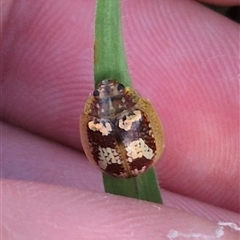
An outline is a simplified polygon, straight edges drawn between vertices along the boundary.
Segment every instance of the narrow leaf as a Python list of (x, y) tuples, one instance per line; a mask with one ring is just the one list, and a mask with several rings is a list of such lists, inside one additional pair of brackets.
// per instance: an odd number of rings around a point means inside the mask
[(95, 44), (94, 61), (95, 59), (94, 69), (95, 85), (96, 85), (105, 79), (116, 79), (120, 82), (126, 86), (131, 86), (130, 76), (129, 73), (126, 58), (123, 41), (121, 23), (121, 15), (120, 0), (98, 0), (97, 5), (97, 10), (95, 26)]
[[(95, 30), (94, 71), (95, 87), (104, 79), (116, 79), (126, 86), (132, 86), (131, 82), (124, 47), (121, 23), (121, 7), (120, 0), (98, 0), (97, 4)], [(158, 203), (162, 203), (158, 182), (155, 173), (154, 168), (152, 168), (145, 173), (137, 177), (122, 179), (124, 178), (116, 178), (103, 173), (103, 179), (106, 192), (114, 194), (150, 201)]]

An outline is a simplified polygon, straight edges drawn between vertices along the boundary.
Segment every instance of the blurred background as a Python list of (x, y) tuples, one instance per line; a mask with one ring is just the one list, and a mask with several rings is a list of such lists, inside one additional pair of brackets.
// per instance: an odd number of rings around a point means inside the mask
[(208, 4), (202, 3), (203, 5), (208, 7), (213, 10), (221, 14), (234, 21), (238, 23), (240, 23), (240, 6), (233, 6), (229, 7), (223, 6), (219, 6)]

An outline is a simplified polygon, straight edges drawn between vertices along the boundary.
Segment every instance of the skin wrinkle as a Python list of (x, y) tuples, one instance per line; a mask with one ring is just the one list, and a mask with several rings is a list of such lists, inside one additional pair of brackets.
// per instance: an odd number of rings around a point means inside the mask
[[(212, 123), (216, 123), (213, 125), (218, 126), (219, 124), (219, 128), (213, 128), (212, 134), (213, 138), (211, 138), (210, 143), (210, 145), (206, 145), (205, 141), (206, 141), (209, 131), (205, 131), (201, 133), (201, 137), (199, 139), (198, 135), (194, 135), (193, 136), (194, 130), (195, 131), (193, 127), (189, 127), (184, 124), (183, 123), (181, 127), (175, 127), (175, 128), (171, 126), (171, 130), (175, 131), (170, 135), (175, 135), (177, 134), (175, 129), (179, 128), (181, 129), (190, 128), (189, 130), (185, 131), (184, 135), (185, 135), (185, 139), (191, 139), (194, 137), (192, 136), (196, 137), (196, 141), (195, 144), (200, 144), (195, 146), (190, 142), (191, 147), (189, 147), (187, 154), (191, 151), (193, 156), (199, 156), (199, 158), (195, 160), (194, 167), (196, 163), (197, 163), (202, 159), (212, 159), (213, 156), (216, 160), (215, 162), (221, 160), (225, 163), (228, 157), (219, 154), (221, 152), (214, 154), (213, 151), (214, 147), (219, 144), (220, 147), (222, 145), (217, 142), (218, 140), (223, 138), (221, 137), (225, 133), (220, 129), (229, 129), (229, 126), (224, 126), (224, 128), (222, 124), (223, 122), (221, 119), (221, 115), (218, 116), (219, 113), (215, 110), (219, 109), (219, 112), (223, 110), (219, 107), (219, 98), (223, 97), (220, 91), (220, 95), (218, 92), (218, 88), (206, 85), (202, 85), (205, 81), (206, 77), (209, 78), (209, 76), (206, 76), (208, 72), (209, 67), (205, 69), (201, 69), (200, 67), (196, 65), (197, 66), (191, 66), (188, 71), (194, 72), (196, 80), (200, 79), (198, 88), (195, 88), (197, 92), (196, 93), (196, 107), (198, 108), (199, 107), (199, 103), (201, 100), (201, 106), (205, 106), (204, 108), (200, 109), (199, 110), (203, 112), (202, 114), (209, 114), (209, 112), (214, 111), (214, 115), (215, 113), (217, 117), (216, 122), (212, 121)], [(174, 105), (179, 107), (180, 108), (184, 109), (186, 105), (186, 104), (179, 105), (179, 103), (181, 103), (183, 98), (180, 98), (179, 94), (181, 94), (182, 89), (180, 88), (176, 88), (177, 84), (176, 79), (179, 79), (175, 77), (174, 79), (168, 79), (167, 83), (169, 88), (169, 84), (171, 87), (172, 95), (175, 99), (179, 96), (179, 100), (176, 100)], [(204, 41), (205, 42), (201, 43), (202, 48), (199, 50), (200, 49), (195, 50), (194, 44), (192, 48), (190, 44), (190, 46), (190, 47), (186, 49), (192, 50), (191, 49), (196, 52), (197, 50), (197, 54), (195, 57), (193, 54), (194, 59), (193, 59), (195, 62), (200, 59), (202, 64), (204, 63), (204, 58), (209, 55), (207, 51), (203, 48), (204, 44), (207, 40), (206, 38), (210, 36), (206, 35), (203, 39)], [(172, 150), (172, 152), (171, 156), (166, 157), (168, 156), (163, 157), (161, 162), (159, 165), (161, 165), (161, 167), (162, 171), (158, 173), (162, 178), (163, 180), (166, 170), (164, 169), (162, 162), (163, 163), (165, 159), (168, 159), (168, 163), (170, 159), (175, 159), (180, 163), (181, 162), (182, 166), (185, 170), (189, 166), (189, 162), (186, 162), (187, 165), (184, 168), (183, 163), (183, 162), (176, 159), (180, 158), (178, 156), (173, 154), (176, 150)], [(196, 189), (198, 189), (198, 195), (202, 195), (202, 201), (204, 197), (206, 201), (206, 196), (210, 196), (208, 194), (214, 187), (210, 185), (209, 187), (209, 191), (206, 191), (205, 195), (203, 197), (201, 190), (201, 181), (199, 182), (196, 177), (195, 183), (196, 182), (198, 182), (199, 186), (198, 188), (196, 187), (193, 191), (193, 195), (197, 196), (196, 195)], [(172, 117), (173, 118), (169, 117), (168, 119), (177, 119), (182, 118), (184, 122), (186, 122), (187, 116), (186, 112), (179, 112), (179, 114)], [(175, 187), (170, 189), (174, 191), (179, 191), (181, 188), (181, 192), (188, 191), (188, 189), (183, 190), (183, 187), (180, 181), (174, 183)], [(184, 99), (192, 99), (192, 95), (193, 91), (191, 91), (191, 88), (195, 86), (193, 85), (195, 84), (192, 80), (192, 87), (188, 81), (189, 91), (189, 97), (184, 94), (183, 93)], [(148, 37), (149, 41), (148, 43), (143, 41), (148, 47), (148, 52), (150, 47), (150, 50), (152, 45), (153, 44), (151, 43), (158, 39), (156, 38), (155, 40), (154, 36), (153, 38), (149, 38)], [(233, 89), (236, 89), (231, 85), (227, 84), (227, 82), (223, 83), (223, 79), (221, 79), (221, 84), (223, 84), (222, 88), (220, 89), (224, 91), (225, 87)], [(165, 128), (166, 134), (169, 138), (170, 132), (168, 134), (168, 123), (164, 124), (164, 119), (161, 114), (165, 111), (160, 111), (160, 115), (162, 118), (163, 123)], [(140, 75), (143, 75), (143, 73), (136, 70), (137, 71), (133, 71), (133, 79), (139, 79)], [(209, 126), (207, 122), (203, 116), (201, 123), (199, 119), (199, 123), (205, 128)], [(199, 34), (194, 28), (193, 26), (189, 20), (187, 24), (191, 26), (191, 29), (197, 33), (191, 37), (195, 37), (199, 36)], [(181, 12), (182, 11), (177, 11), (179, 12), (174, 12), (170, 17), (168, 16), (164, 16), (164, 19), (173, 17), (179, 18), (179, 16), (175, 16)], [(192, 100), (189, 105), (192, 107), (188, 110), (192, 111), (189, 113), (193, 115), (193, 118), (187, 118), (191, 120), (195, 119), (194, 112), (192, 112), (193, 107), (192, 104)], [(181, 74), (181, 71), (186, 68), (182, 67), (179, 67), (175, 65), (172, 65), (176, 68), (176, 72)], [(151, 60), (155, 59), (154, 57), (159, 55), (156, 48), (151, 48), (155, 50), (153, 52), (153, 58), (152, 56)], [(142, 56), (142, 52), (141, 54), (134, 53), (132, 51), (133, 58), (137, 59)], [(128, 24), (126, 30), (126, 36), (131, 36), (131, 31), (132, 27), (128, 29)], [(218, 43), (219, 42), (221, 38), (217, 38), (215, 33), (214, 38), (210, 38), (210, 43), (207, 44), (209, 44), (214, 43), (214, 39), (219, 39)], [(224, 69), (221, 69), (223, 70), (219, 72), (215, 71), (216, 75), (215, 79), (219, 80), (219, 75), (221, 72), (224, 73)], [(197, 146), (204, 146), (205, 144), (207, 151), (205, 149), (206, 153), (207, 154), (203, 154), (204, 152)], [(212, 106), (206, 108), (206, 103), (210, 102), (215, 103), (217, 104)], [(218, 30), (218, 33), (221, 33), (221, 37), (224, 34), (219, 31), (226, 29), (225, 28), (227, 27), (223, 24), (221, 29)], [(167, 69), (165, 70), (169, 71), (169, 75), (166, 75), (167, 77), (168, 78), (175, 74), (175, 72), (171, 72)], [(173, 174), (177, 179), (177, 175), (180, 179), (183, 173), (178, 171), (178, 175)], [(233, 70), (236, 71), (236, 67), (235, 69), (233, 65), (229, 68), (232, 69), (231, 75), (233, 76), (234, 74)], [(148, 66), (145, 66), (148, 62), (144, 61), (144, 67), (140, 66), (137, 67), (141, 69)], [(229, 111), (229, 101), (226, 107), (226, 112), (228, 113)], [(177, 33), (179, 30), (173, 27), (170, 31), (174, 32), (174, 29)], [(127, 19), (127, 17), (125, 18), (126, 22), (127, 20), (132, 23), (134, 19)], [(185, 147), (183, 146), (179, 146), (182, 148), (181, 154), (182, 156)], [(191, 39), (189, 37), (189, 40), (184, 42), (186, 46), (187, 45)], [(211, 66), (212, 69), (214, 69), (215, 65), (219, 66), (219, 62), (216, 64)], [(211, 200), (209, 199), (208, 201), (214, 201), (214, 197), (210, 195)], [(204, 20), (203, 24), (209, 24), (208, 22)], [(168, 107), (170, 107), (169, 105), (171, 101), (166, 101), (168, 105)], [(174, 149), (178, 149), (180, 147), (176, 146), (172, 148)], [(210, 158), (206, 158), (205, 155), (210, 155), (211, 157)], [(219, 15), (215, 14), (216, 18), (220, 18)], [(229, 93), (228, 97), (229, 99), (229, 96), (236, 96)], [(237, 119), (235, 115), (231, 118), (233, 119)], [(137, 40), (137, 36), (135, 33), (136, 39), (136, 41), (134, 41), (134, 45)], [(176, 52), (179, 49), (183, 51), (181, 48), (176, 48)], [(159, 103), (160, 107), (162, 107), (162, 103), (163, 102)], [(213, 25), (213, 29), (216, 29), (214, 24), (211, 25)], [(233, 178), (236, 177), (236, 170)], [(219, 199), (215, 199), (216, 202), (221, 200)], [(233, 23), (233, 28), (235, 28), (235, 23)], [(233, 42), (237, 39), (233, 37)], [(207, 101), (204, 101), (203, 97), (205, 97)], [(174, 142), (175, 141), (171, 141), (171, 146)], [(131, 8), (129, 6), (125, 8), (127, 9)], [(131, 46), (129, 43), (128, 45), (129, 49)], [(237, 126), (236, 122), (235, 124), (231, 126)], [(233, 163), (235, 160), (233, 157), (232, 159)], [(175, 126), (179, 125), (178, 121)], [(163, 45), (162, 49), (166, 49)], [(220, 97), (216, 99), (216, 95)], [(192, 126), (196, 125), (195, 123), (190, 125), (192, 125)], [(216, 138), (217, 135), (221, 136), (220, 137)], [(203, 166), (207, 166), (206, 162)], [(176, 42), (181, 44), (181, 41)], [(191, 44), (195, 41), (191, 41), (190, 43)], [(131, 15), (126, 14), (126, 16), (130, 16)], [(222, 42), (225, 40), (223, 39), (220, 41)], [(153, 83), (154, 85), (154, 79), (152, 79)], [(193, 123), (195, 121), (188, 121)], [(231, 35), (234, 33), (232, 30)], [(165, 20), (167, 24), (169, 22)], [(162, 29), (158, 29), (159, 32)], [(131, 60), (131, 54), (130, 56), (130, 62)], [(166, 59), (163, 56), (162, 59)], [(160, 89), (160, 87), (158, 91), (162, 91)], [(194, 120), (198, 122), (198, 119)], [(234, 131), (237, 129), (231, 129)], [(219, 159), (219, 155), (220, 155), (221, 159)], [(227, 185), (225, 185), (227, 189), (228, 189)], [(218, 205), (222, 203), (218, 202)], [(171, 179), (170, 175), (168, 178)], [(224, 63), (226, 58), (224, 58)], [(173, 82), (172, 87), (171, 82)], [(188, 136), (185, 134), (189, 134), (189, 136)], [(166, 144), (167, 147), (170, 146)], [(215, 169), (216, 167), (218, 165), (215, 165)], [(173, 121), (170, 123), (173, 124)], [(226, 177), (229, 178), (229, 175)], [(169, 41), (167, 44), (169, 45)], [(236, 47), (236, 43), (235, 41), (235, 45)], [(158, 85), (160, 85), (159, 83), (158, 81)], [(178, 139), (176, 136), (176, 140)], [(226, 155), (227, 151), (225, 151)], [(190, 74), (187, 75), (191, 76)], [(200, 95), (205, 94), (202, 96)], [(235, 154), (231, 155), (234, 156)], [(193, 161), (191, 162), (194, 162), (194, 158)], [(174, 168), (178, 169), (177, 167)], [(228, 32), (230, 32), (229, 29)], [(203, 55), (200, 54), (203, 53)], [(206, 63), (205, 66), (207, 66)], [(198, 152), (198, 154), (195, 153)], [(232, 164), (231, 167), (233, 167)], [(202, 178), (201, 175), (200, 178)], [(156, 36), (158, 35), (157, 33)], [(190, 80), (191, 82), (191, 77)], [(211, 117), (212, 118), (213, 114)], [(227, 131), (229, 130), (224, 130)], [(186, 160), (186, 155), (185, 158)]]
[[(156, 240), (155, 236), (162, 237), (175, 225), (175, 230), (185, 226), (191, 226), (192, 232), (200, 232), (207, 235), (212, 234), (212, 229), (216, 227), (216, 223), (208, 221), (192, 216), (180, 211), (171, 210), (161, 205), (161, 211), (156, 211), (152, 203), (114, 196), (103, 193), (98, 194), (91, 192), (83, 192), (79, 189), (68, 189), (51, 185), (38, 184), (32, 187), (33, 183), (7, 181), (3, 181), (3, 190), (5, 193), (8, 188), (10, 192), (20, 189), (17, 203), (9, 208), (5, 208), (4, 217), (8, 214), (10, 208), (13, 210), (18, 209), (18, 213), (12, 226), (14, 227), (12, 233), (18, 236), (22, 234), (28, 239), (35, 239), (33, 233), (28, 229), (35, 229), (38, 239), (43, 235), (50, 236), (54, 233), (55, 239), (63, 239), (70, 234), (69, 230), (74, 232), (75, 237), (70, 239), (77, 239), (81, 236), (85, 236), (85, 234), (91, 234), (93, 239), (100, 239), (109, 235), (111, 236), (109, 228), (116, 233), (115, 239), (124, 239), (128, 232), (134, 232), (133, 239), (146, 239), (146, 237), (151, 237)], [(19, 207), (23, 201), (27, 203), (28, 209), (26, 213), (29, 220), (27, 225), (22, 227), (19, 233), (19, 226), (21, 226), (22, 218), (26, 216), (22, 214), (22, 208)], [(226, 236), (222, 239), (233, 239), (237, 236), (235, 232), (231, 232), (227, 228), (225, 232)], [(3, 202), (4, 206), (8, 206), (9, 194), (4, 194)], [(174, 214), (175, 223), (168, 225), (171, 220), (171, 214)], [(52, 227), (54, 224), (58, 226), (58, 231)], [(93, 199), (93, 202), (86, 202), (85, 199)], [(148, 219), (143, 228), (142, 225), (146, 218)], [(88, 214), (89, 210), (96, 214)], [(35, 214), (39, 216), (38, 220), (34, 216)], [(196, 224), (197, 219), (201, 224)], [(82, 227), (79, 232), (79, 225)], [(126, 205), (128, 210), (124, 210)], [(183, 221), (178, 221), (179, 217)], [(188, 232), (190, 230), (183, 230)], [(68, 218), (63, 216), (69, 216)]]
[[(62, 93), (63, 92), (61, 88), (59, 90), (59, 84), (57, 88), (51, 84), (56, 82), (56, 83), (60, 83), (60, 79), (56, 81), (56, 74), (58, 75), (59, 70), (64, 69), (66, 72), (66, 65), (63, 61), (70, 59), (65, 53), (69, 54), (69, 50), (73, 52), (76, 57), (77, 54), (77, 59), (82, 60), (78, 57), (82, 55), (78, 53), (82, 48), (78, 43), (73, 49), (73, 44), (79, 42), (79, 38), (75, 36), (79, 31), (73, 31), (75, 35), (72, 39), (67, 38), (67, 39), (71, 40), (72, 44), (64, 44), (63, 43), (62, 38), (66, 39), (66, 32), (68, 31), (61, 31), (62, 27), (66, 26), (66, 24), (59, 28), (53, 28), (54, 29), (59, 29), (58, 33), (59, 37), (58, 36), (59, 41), (52, 42), (51, 36), (45, 34), (45, 31), (38, 31), (41, 27), (42, 17), (38, 24), (36, 24), (36, 30), (38, 39), (36, 41), (36, 35), (33, 35), (31, 39), (34, 39), (34, 41), (30, 41), (30, 45), (34, 48), (33, 54), (29, 54), (29, 50), (24, 52), (28, 53), (28, 58), (30, 57), (31, 64), (27, 65), (33, 70), (32, 72), (33, 76), (30, 78), (35, 79), (37, 77), (33, 75), (38, 75), (41, 64), (39, 66), (39, 61), (35, 61), (40, 58), (43, 54), (34, 55), (36, 51), (39, 47), (43, 47), (40, 49), (42, 53), (50, 50), (50, 55), (54, 61), (47, 62), (41, 72), (40, 81), (33, 81), (26, 87), (32, 86), (35, 92), (34, 97), (41, 95), (41, 97), (37, 99), (38, 102), (42, 100), (47, 101), (47, 105), (40, 105), (42, 109), (46, 109), (46, 106), (50, 109), (55, 109), (57, 113), (51, 116), (56, 116), (59, 114), (60, 108), (56, 109), (53, 105), (53, 103), (57, 103), (55, 99), (61, 100), (58, 105), (59, 106), (66, 107), (69, 112), (69, 106), (68, 102), (65, 103)], [(54, 124), (58, 119), (58, 118), (49, 125), (47, 121), (52, 120), (47, 117), (44, 113), (39, 116), (39, 110), (41, 109), (35, 107), (38, 104), (34, 104), (33, 108), (28, 111), (28, 107), (29, 103), (25, 103), (27, 104), (23, 104), (24, 110), (29, 112), (34, 115), (27, 119), (34, 119), (38, 118), (43, 124), (39, 126), (36, 121), (32, 121), (26, 120), (29, 122), (28, 127), (29, 130), (34, 130), (38, 133), (43, 133), (42, 129), (46, 129), (46, 134), (51, 136), (58, 140), (61, 139), (62, 133), (57, 130), (56, 126), (57, 128), (58, 123)], [(75, 134), (72, 134), (68, 142), (69, 145), (77, 142), (79, 139), (78, 134), (75, 138)], [(71, 84), (72, 89), (80, 89), (79, 80), (79, 70), (78, 72), (78, 78), (76, 78), (77, 83), (76, 87)], [(46, 44), (39, 44), (39, 37), (38, 35), (42, 36), (46, 40)], [(18, 121), (18, 125), (24, 125), (23, 121), (27, 118), (23, 115)], [(45, 28), (51, 28), (46, 32), (51, 32), (52, 29), (53, 24), (49, 25), (48, 23), (47, 25), (43, 24)], [(68, 92), (69, 98), (71, 102), (82, 102), (73, 100), (73, 95)], [(79, 64), (75, 57), (75, 61), (76, 69), (79, 69), (79, 65), (81, 66), (83, 64)], [(62, 116), (61, 119), (68, 118), (73, 119), (69, 115), (65, 115), (64, 118)], [(70, 46), (72, 50), (68, 47), (65, 52), (62, 46)], [(89, 40), (89, 35), (84, 34), (84, 39)], [(71, 120), (68, 121), (68, 125), (71, 129), (72, 124)], [(21, 80), (24, 82), (23, 80), (30, 76), (23, 76)], [(66, 87), (70, 85), (68, 84), (60, 84), (60, 88), (62, 85)], [(49, 57), (49, 52), (47, 53), (47, 59), (43, 58), (46, 62)], [(39, 87), (35, 88), (37, 87), (32, 83), (39, 83)], [(64, 21), (64, 16), (61, 21), (68, 23), (72, 21)], [(69, 31), (68, 35), (72, 35), (72, 31)], [(58, 68), (62, 61), (62, 66), (60, 69)], [(27, 64), (29, 61), (29, 59), (25, 59)], [(65, 54), (65, 57), (62, 56), (61, 52)], [(52, 99), (49, 99), (49, 95), (53, 97)], [(84, 26), (89, 29), (89, 25)], [(83, 41), (83, 37), (81, 35), (81, 41)], [(73, 131), (78, 132), (77, 128)], [(66, 128), (60, 128), (64, 131)], [(68, 131), (65, 131), (65, 134), (68, 134)], [(53, 70), (56, 66), (58, 69)], [(77, 27), (76, 23), (73, 27)], [(72, 63), (68, 61), (68, 65)], [(26, 67), (22, 67), (22, 69), (26, 69)], [(18, 41), (21, 42), (21, 37)], [(85, 62), (85, 68), (86, 66), (86, 59)], [(51, 79), (48, 79), (50, 75)], [(86, 76), (87, 79), (90, 76)], [(69, 83), (69, 79), (65, 79), (68, 81)], [(54, 90), (55, 88), (55, 92), (51, 92)], [(79, 92), (78, 94), (75, 96), (79, 96)], [(62, 8), (61, 4), (59, 7)], [(30, 94), (28, 97), (32, 96)], [(86, 50), (83, 51), (86, 53)], [(64, 36), (60, 36), (60, 34)], [(65, 81), (61, 81), (62, 83)], [(56, 130), (54, 130), (54, 126), (55, 128)], [(66, 91), (67, 89), (63, 90)], [(30, 17), (31, 19), (31, 14)], [(93, 16), (88, 16), (91, 17)], [(92, 62), (91, 65), (92, 67)]]
[(239, 1), (237, 0), (198, 0), (201, 2), (209, 3), (219, 5), (228, 6), (239, 5)]
[[(234, 222), (235, 223), (240, 224), (239, 219), (239, 215), (236, 213), (232, 214), (230, 220), (228, 213), (234, 213), (227, 210), (219, 211), (218, 210), (219, 208), (209, 205), (205, 203), (199, 204), (197, 204), (198, 200), (193, 200), (187, 197), (183, 197), (179, 198), (179, 195), (169, 192), (166, 193), (164, 189), (162, 189), (162, 195), (164, 200), (164, 204), (168, 205), (167, 206), (179, 209), (183, 209), (189, 213), (193, 213), (193, 208), (195, 213), (200, 216), (203, 216), (210, 220), (216, 221), (216, 219), (225, 219), (224, 221)], [(194, 209), (194, 206), (198, 206), (196, 207)]]
[[(2, 177), (6, 179), (13, 179), (31, 182), (59, 185), (65, 187), (69, 187), (82, 189), (86, 189), (97, 192), (103, 192), (103, 187), (101, 181), (101, 173), (91, 166), (89, 162), (78, 160), (84, 157), (82, 154), (73, 153), (68, 149), (62, 149), (55, 143), (50, 141), (46, 142), (42, 139), (16, 128), (3, 124), (2, 126), (4, 139), (6, 139), (3, 144), (3, 160), (8, 156), (7, 161), (2, 161), (3, 173)], [(215, 221), (228, 221), (238, 223), (238, 216), (225, 210), (219, 209), (215, 207), (201, 203), (195, 202), (191, 199), (170, 193), (162, 189), (162, 193), (165, 205), (179, 209), (205, 217)], [(85, 172), (90, 172), (89, 176), (85, 174), (78, 174), (81, 168), (85, 169)], [(90, 204), (94, 205), (94, 199), (90, 199), (86, 197), (86, 201)], [(15, 159), (18, 158), (18, 164), (17, 166)], [(11, 195), (12, 199), (16, 199), (16, 197)], [(160, 182), (161, 187), (165, 186)], [(15, 148), (15, 153), (11, 150)], [(38, 175), (36, 175), (36, 170), (37, 168)], [(27, 154), (25, 149), (28, 149)], [(18, 194), (21, 194), (20, 189)], [(10, 167), (14, 165), (14, 168)]]

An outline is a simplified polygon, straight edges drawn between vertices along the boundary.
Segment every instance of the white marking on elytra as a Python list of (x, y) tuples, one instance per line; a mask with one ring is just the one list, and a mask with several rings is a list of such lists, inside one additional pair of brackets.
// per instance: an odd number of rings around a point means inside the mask
[(146, 168), (146, 166), (144, 166), (139, 170), (136, 168), (132, 170), (131, 171), (132, 175), (136, 176), (144, 172), (145, 172)]
[(117, 164), (121, 164), (121, 161), (119, 155), (116, 150), (116, 149), (108, 147), (107, 148), (103, 148), (99, 146), (98, 149), (99, 152), (98, 153), (99, 160), (98, 163), (101, 169), (105, 170), (106, 169), (108, 165), (110, 165), (114, 163)]
[(117, 177), (121, 177), (125, 178), (129, 176), (128, 175), (126, 172), (121, 172), (118, 174), (113, 173), (113, 175)]
[[(138, 110), (133, 111), (133, 114), (129, 115), (127, 114), (122, 117), (119, 121), (119, 128), (124, 129), (126, 131), (130, 130), (132, 126), (133, 123), (139, 121), (141, 118), (141, 112)], [(124, 119), (123, 121), (123, 117), (126, 117), (125, 121)]]
[(112, 130), (112, 128), (110, 124), (111, 123), (106, 122), (108, 123), (103, 124), (102, 122), (98, 123), (94, 123), (94, 121), (90, 121), (88, 124), (89, 129), (93, 131), (97, 131), (101, 132), (103, 136), (106, 136), (110, 134)]
[(143, 157), (143, 156), (147, 159), (152, 160), (152, 159), (154, 156), (155, 155), (152, 149), (146, 144), (142, 138), (139, 139), (134, 141), (132, 141), (126, 148), (128, 158), (128, 162), (132, 162), (132, 160)]

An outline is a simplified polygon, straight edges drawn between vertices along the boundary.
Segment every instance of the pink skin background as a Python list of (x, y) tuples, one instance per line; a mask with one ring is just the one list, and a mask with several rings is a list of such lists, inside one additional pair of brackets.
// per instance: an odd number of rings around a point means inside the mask
[[(112, 195), (104, 193), (101, 173), (88, 162), (81, 148), (78, 123), (86, 98), (93, 90), (93, 64), (94, 24), (96, 1), (86, 0), (66, 0), (10, 1), (4, 0), (2, 6), (3, 23), (2, 34), (2, 68), (1, 133), (2, 137), (1, 184), (2, 220), (1, 239), (59, 239), (239, 239), (240, 188), (239, 183), (239, 123), (238, 118), (239, 98), (238, 94), (239, 62), (239, 25), (194, 1), (154, 0), (123, 0), (123, 29), (128, 62), (133, 83), (141, 95), (151, 100), (161, 118), (165, 130), (166, 140), (166, 148), (161, 159), (156, 165), (156, 169), (162, 189), (164, 205), (160, 205)], [(222, 4), (236, 4), (240, 2), (223, 0), (210, 2)]]

